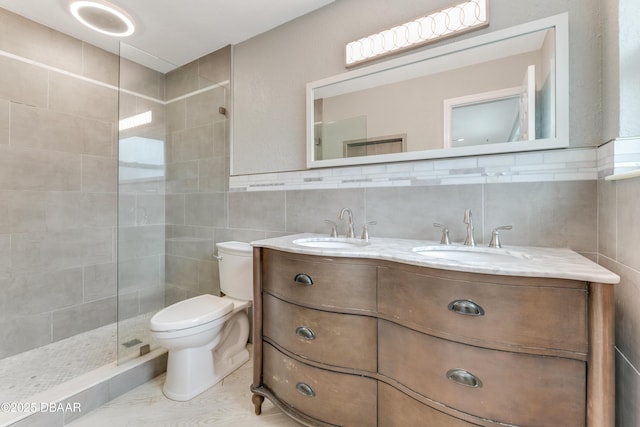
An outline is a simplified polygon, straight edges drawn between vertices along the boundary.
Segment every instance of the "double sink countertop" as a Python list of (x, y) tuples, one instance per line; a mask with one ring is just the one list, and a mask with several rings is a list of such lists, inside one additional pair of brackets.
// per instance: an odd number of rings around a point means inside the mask
[(328, 257), (341, 257), (379, 259), (420, 266), (456, 271), (485, 274), (566, 279), (611, 284), (619, 283), (620, 277), (594, 262), (570, 249), (515, 246), (505, 246), (501, 248), (490, 248), (481, 246), (471, 247), (459, 244), (443, 245), (433, 241), (387, 238), (370, 238), (369, 242), (360, 239), (334, 238), (319, 234), (303, 233), (255, 241), (250, 244), (255, 247), (269, 248), (287, 252)]

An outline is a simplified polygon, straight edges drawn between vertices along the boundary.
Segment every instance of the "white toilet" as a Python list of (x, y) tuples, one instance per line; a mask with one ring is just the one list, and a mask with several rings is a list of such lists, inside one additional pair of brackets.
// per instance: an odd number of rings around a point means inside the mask
[(246, 347), (249, 334), (248, 310), (252, 300), (253, 267), (252, 258), (252, 247), (247, 243), (230, 241), (216, 244), (218, 251), (220, 283), (221, 289), (225, 296), (202, 295), (179, 302), (163, 309), (154, 315), (150, 321), (150, 332), (160, 346), (168, 349), (168, 363), (163, 393), (172, 400), (183, 401), (189, 400), (214, 385), (243, 364), (250, 358)]

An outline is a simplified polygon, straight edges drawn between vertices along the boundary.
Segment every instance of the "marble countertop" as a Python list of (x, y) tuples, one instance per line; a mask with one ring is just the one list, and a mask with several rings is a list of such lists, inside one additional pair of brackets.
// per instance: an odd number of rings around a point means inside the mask
[[(261, 240), (252, 242), (252, 246), (268, 248), (295, 253), (335, 257), (367, 258), (393, 261), (408, 264), (448, 270), (486, 274), (555, 278), (614, 284), (619, 283), (619, 276), (570, 249), (515, 246), (505, 246), (501, 249), (481, 248), (484, 253), (496, 253), (497, 259), (461, 261), (422, 255), (412, 250), (417, 247), (428, 247), (439, 246), (438, 242), (430, 241), (387, 238), (371, 238), (368, 245), (343, 248), (328, 248), (304, 246), (294, 243), (294, 240), (303, 239), (326, 238), (326, 235), (304, 233)], [(459, 243), (444, 248), (454, 251), (467, 249)], [(360, 239), (343, 239), (361, 243)], [(500, 255), (506, 253), (514, 254), (514, 257)]]

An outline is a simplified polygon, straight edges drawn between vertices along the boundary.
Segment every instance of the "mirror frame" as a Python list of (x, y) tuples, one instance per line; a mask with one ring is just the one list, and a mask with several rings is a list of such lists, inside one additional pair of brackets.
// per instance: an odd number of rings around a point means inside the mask
[[(307, 168), (315, 168), (370, 164), (467, 156), (565, 148), (569, 147), (569, 53), (568, 30), (568, 12), (549, 17), (444, 45), (350, 71), (323, 79), (308, 83), (306, 89), (306, 118)], [(349, 85), (357, 84), (357, 78), (372, 77), (377, 79), (387, 71), (391, 71), (401, 67), (441, 57), (517, 36), (550, 28), (555, 28), (555, 118), (556, 128), (555, 137), (530, 141), (498, 143), (465, 147), (447, 148), (379, 155), (321, 160), (314, 160), (315, 145), (314, 140), (314, 92), (328, 86)]]

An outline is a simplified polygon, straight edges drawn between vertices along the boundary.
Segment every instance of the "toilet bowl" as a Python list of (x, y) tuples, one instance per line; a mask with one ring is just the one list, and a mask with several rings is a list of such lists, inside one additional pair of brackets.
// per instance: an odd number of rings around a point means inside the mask
[(174, 304), (161, 310), (152, 317), (149, 324), (151, 335), (161, 347), (168, 348), (168, 357), (166, 377), (162, 392), (171, 400), (184, 401), (189, 400), (208, 389), (249, 360), (249, 353), (246, 347), (249, 334), (248, 310), (252, 300), (252, 249), (249, 244), (240, 242), (217, 243), (221, 289), (226, 296), (220, 297), (207, 294), (194, 297)]

